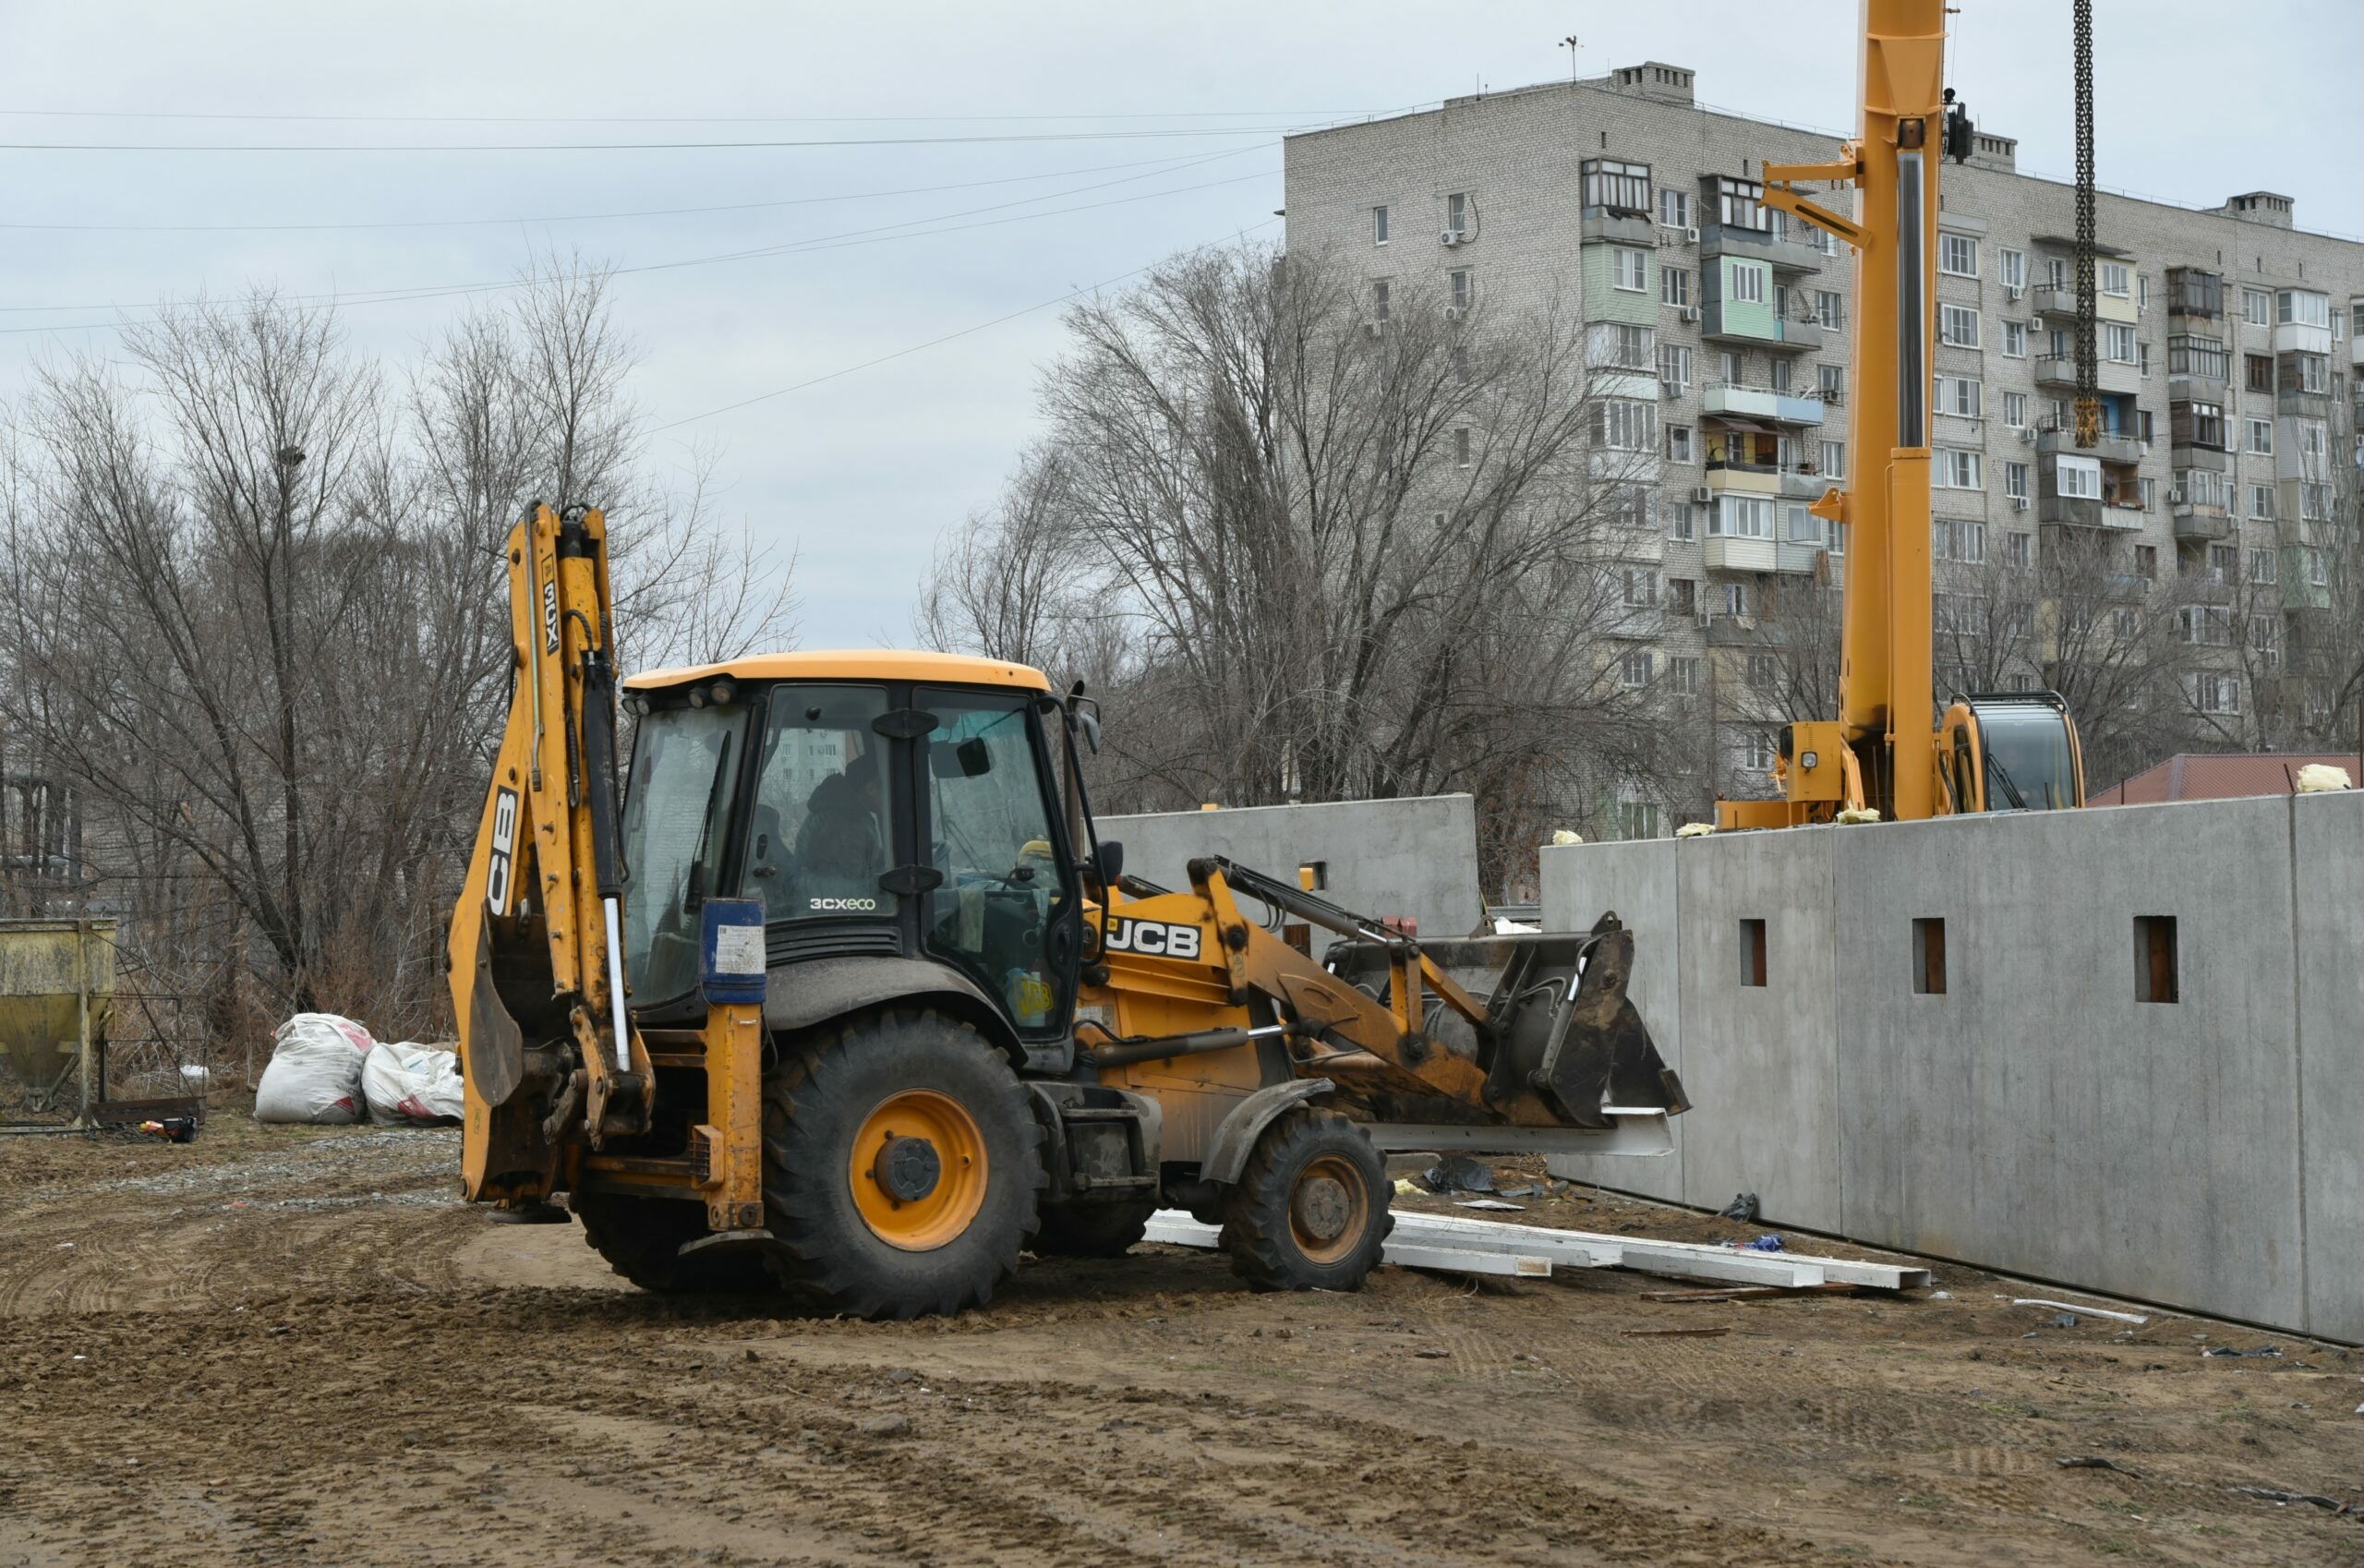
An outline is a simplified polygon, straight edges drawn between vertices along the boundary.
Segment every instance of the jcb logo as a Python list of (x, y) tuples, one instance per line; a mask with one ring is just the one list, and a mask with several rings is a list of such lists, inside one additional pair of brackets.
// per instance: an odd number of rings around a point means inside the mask
[(876, 899), (848, 897), (844, 898), (814, 898), (808, 900), (809, 910), (815, 911), (851, 912), (874, 912), (878, 906)]
[(496, 790), (487, 877), (487, 905), (493, 915), (505, 915), (508, 906), (513, 871), (519, 799), (516, 790), (503, 787)]
[(1197, 925), (1143, 921), (1119, 918), (1108, 925), (1104, 945), (1107, 950), (1189, 960), (1199, 959), (1201, 951), (1200, 930)]
[(558, 589), (554, 579), (544, 582), (542, 588), (542, 615), (547, 653), (559, 653), (561, 643), (561, 627)]

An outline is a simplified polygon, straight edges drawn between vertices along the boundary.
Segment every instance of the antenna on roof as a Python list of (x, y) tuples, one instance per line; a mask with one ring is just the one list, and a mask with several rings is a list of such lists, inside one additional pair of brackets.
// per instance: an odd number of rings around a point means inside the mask
[(1560, 46), (1569, 50), (1571, 67), (1571, 79), (1574, 84), (1578, 78), (1577, 53), (1580, 46), (1578, 35), (1571, 34), (1560, 41)]

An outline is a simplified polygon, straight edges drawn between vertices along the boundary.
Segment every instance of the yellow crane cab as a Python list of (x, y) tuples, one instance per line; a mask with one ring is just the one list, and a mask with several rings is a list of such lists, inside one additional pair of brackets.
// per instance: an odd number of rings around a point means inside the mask
[(1935, 766), (1938, 779), (1936, 798), (1941, 814), (2083, 807), (2086, 800), (2084, 772), (2077, 730), (2060, 695), (2047, 692), (1957, 694), (1948, 706), (1940, 725)]

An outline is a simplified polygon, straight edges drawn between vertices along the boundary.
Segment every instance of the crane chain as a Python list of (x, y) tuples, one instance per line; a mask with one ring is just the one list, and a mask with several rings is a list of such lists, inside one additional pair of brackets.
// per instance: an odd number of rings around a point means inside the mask
[(2076, 247), (2075, 250), (2077, 402), (2075, 407), (2076, 442), (2082, 449), (2098, 445), (2101, 420), (2098, 390), (2095, 186), (2093, 87), (2092, 0), (2074, 0), (2076, 180)]

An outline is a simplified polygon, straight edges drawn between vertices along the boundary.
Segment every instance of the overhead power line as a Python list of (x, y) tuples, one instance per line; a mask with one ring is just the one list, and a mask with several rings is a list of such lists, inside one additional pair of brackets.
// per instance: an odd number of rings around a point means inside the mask
[(733, 151), (857, 147), (1019, 144), (1073, 141), (1133, 140), (1286, 134), (1309, 127), (1270, 123), (1257, 126), (889, 137), (782, 139), (681, 141), (412, 143), (165, 143), (0, 142), (0, 151), (53, 152), (388, 154)]
[(891, 115), (342, 115), (133, 110), (11, 109), (0, 109), (0, 117), (108, 119), (217, 122), (346, 124), (573, 124), (613, 125), (790, 124), (968, 124), (1287, 117), (1338, 118), (1403, 113), (1405, 109), (1293, 109), (1156, 111), (1087, 113)]
[[(1142, 275), (1172, 258), (1164, 259), (975, 324), (781, 388), (764, 392), (650, 428), (649, 434), (660, 433), (838, 380), (1044, 310)], [(1280, 219), (1276, 216), (1237, 231), (1241, 237), (1270, 226)], [(1212, 241), (1180, 254), (1193, 256), (1226, 241)]]
[[(854, 231), (801, 241), (612, 269), (611, 276), (637, 275), (783, 255), (840, 248), (997, 226), (1153, 199), (1272, 177), (1268, 170), (1100, 201), (959, 223), (942, 221), (966, 214), (949, 213), (882, 228)], [(337, 308), (417, 301), (513, 290), (533, 284), (529, 277), (464, 283), (438, 284), (284, 296), (284, 302), (296, 306)], [(0, 328), (0, 335), (107, 330), (149, 323), (163, 318), (154, 315), (127, 320)], [(111, 307), (101, 305), (6, 308), (14, 310), (103, 309)], [(970, 211), (996, 211), (992, 206)]]
[(981, 188), (1129, 169), (1173, 172), (1258, 151), (1270, 144), (1260, 138), (1251, 145), (1206, 157), (1194, 151), (1152, 159), (969, 181), (751, 202), (588, 213), (469, 218), (285, 223), (127, 224), (0, 222), (0, 230), (42, 232), (149, 233), (231, 233), (371, 231), (449, 227), (530, 225), (749, 211)]

